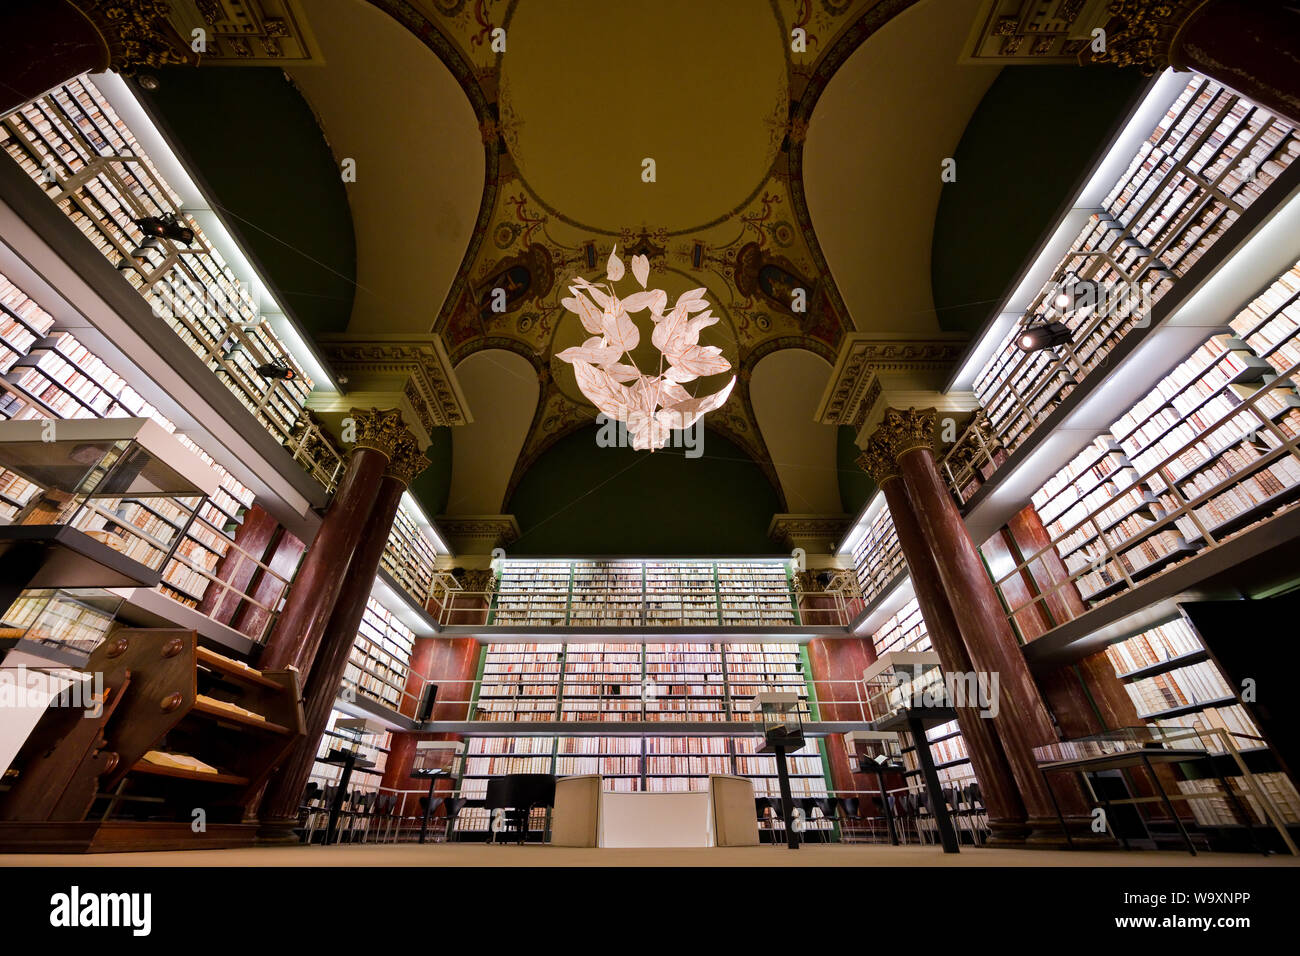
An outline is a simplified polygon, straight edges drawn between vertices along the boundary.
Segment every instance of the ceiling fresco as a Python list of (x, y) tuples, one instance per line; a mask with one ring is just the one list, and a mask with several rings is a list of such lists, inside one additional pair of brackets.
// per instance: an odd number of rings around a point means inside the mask
[[(916, 0), (755, 0), (725, 4), (667, 0), (642, 7), (585, 0), (372, 0), (439, 55), (465, 91), (478, 117), (485, 150), (486, 182), (474, 237), (432, 329), (442, 334), (453, 363), (488, 347), (513, 350), (537, 370), (541, 399), (506, 494), (547, 447), (594, 419), (596, 409), (580, 395), (569, 366), (552, 357), (581, 334), (576, 321), (560, 304), (573, 277), (598, 278), (611, 249), (650, 257), (654, 282), (670, 291), (703, 286), (721, 322), (710, 331), (738, 372), (737, 386), (725, 407), (709, 415), (709, 424), (752, 455), (787, 504), (750, 400), (750, 377), (758, 360), (778, 349), (802, 347), (833, 363), (841, 336), (854, 328), (814, 236), (800, 180), (802, 147), (814, 104), (834, 71), (865, 39)], [(654, 159), (654, 182), (645, 182), (644, 159)]]

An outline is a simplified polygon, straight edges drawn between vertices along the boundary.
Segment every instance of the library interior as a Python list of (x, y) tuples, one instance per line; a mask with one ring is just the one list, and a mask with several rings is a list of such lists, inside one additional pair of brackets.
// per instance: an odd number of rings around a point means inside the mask
[(1294, 693), (1300, 566), (1300, 9), (1284, 0), (112, 0), (11, 0), (0, 5), (0, 851), (6, 866), (114, 860), (120, 865), (1287, 866), (1300, 862), (1300, 696)]

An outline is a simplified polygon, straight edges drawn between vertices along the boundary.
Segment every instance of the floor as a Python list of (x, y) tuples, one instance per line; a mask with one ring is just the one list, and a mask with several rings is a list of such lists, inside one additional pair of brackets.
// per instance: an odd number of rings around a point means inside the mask
[(456, 843), (449, 844), (349, 845), (326, 847), (271, 847), (221, 850), (72, 855), (0, 855), (0, 866), (217, 866), (244, 867), (264, 865), (285, 866), (679, 866), (901, 866), (1114, 867), (1177, 866), (1300, 866), (1300, 857), (1205, 853), (1193, 857), (1184, 852), (1154, 851), (1060, 851), (1052, 850), (968, 849), (956, 855), (945, 855), (936, 847), (837, 844), (807, 845), (795, 851), (773, 846), (713, 848), (639, 849), (568, 848), (532, 845), (491, 847), (480, 844)]

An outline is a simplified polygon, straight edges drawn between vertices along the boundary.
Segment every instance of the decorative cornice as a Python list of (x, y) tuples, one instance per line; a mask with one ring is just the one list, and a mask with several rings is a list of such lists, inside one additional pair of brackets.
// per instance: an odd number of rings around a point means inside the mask
[(911, 339), (861, 333), (851, 333), (845, 337), (817, 414), (817, 420), (824, 424), (862, 426), (883, 389), (877, 373), (914, 372), (922, 373), (945, 372), (956, 363), (966, 340), (966, 336), (941, 334)]
[(452, 365), (439, 335), (413, 335), (393, 334), (360, 338), (342, 335), (322, 336), (320, 345), (335, 372), (347, 379), (349, 389), (356, 391), (389, 391), (405, 397), (427, 432), (436, 427), (469, 424), (472, 420), (467, 401), (457, 382)]
[(398, 438), (393, 455), (385, 472), (385, 477), (394, 477), (408, 488), (416, 477), (432, 464), (420, 448), (417, 439), (409, 430), (405, 430)]
[(506, 548), (521, 536), (519, 525), (513, 515), (441, 515), (436, 518), (437, 526), (457, 554), (486, 554), (497, 548)]
[(168, 19), (171, 12), (168, 0), (72, 0), (73, 4), (87, 17), (104, 38), (110, 54), (110, 68), (126, 76), (134, 76), (139, 70), (181, 65), (198, 66), (199, 57), (173, 28)]
[(892, 478), (896, 478), (900, 476), (897, 460), (892, 451), (881, 439), (878, 435), (873, 435), (869, 440), (866, 447), (856, 460), (858, 465), (879, 485)]
[(783, 547), (789, 548), (802, 547), (815, 553), (830, 553), (834, 547), (834, 543), (842, 537), (852, 523), (852, 516), (845, 514), (803, 514), (779, 513), (774, 515), (768, 529), (768, 536)]
[(1153, 75), (1171, 66), (1171, 49), (1179, 32), (1206, 0), (1114, 0), (1107, 8), (1112, 17), (1107, 28), (1105, 50), (1093, 57), (1093, 62), (1109, 62), (1121, 67), (1138, 66), (1145, 75)]
[(406, 426), (400, 411), (396, 409), (366, 409), (353, 407), (348, 414), (355, 421), (355, 435), (354, 448), (368, 448), (379, 452), (392, 462), (396, 456), (399, 445), (409, 437), (414, 440)]
[(883, 420), (872, 435), (872, 440), (878, 440), (896, 460), (909, 451), (921, 448), (934, 450), (934, 435), (937, 412), (936, 408), (900, 410), (892, 407), (885, 410)]

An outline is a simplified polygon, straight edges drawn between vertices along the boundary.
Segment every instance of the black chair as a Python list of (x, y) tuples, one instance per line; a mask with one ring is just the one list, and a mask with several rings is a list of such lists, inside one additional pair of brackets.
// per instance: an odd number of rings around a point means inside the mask
[(833, 824), (837, 822), (840, 803), (840, 798), (830, 797), (815, 798), (816, 806), (822, 818), (831, 824), (825, 831), (826, 841), (830, 842), (834, 834), (833, 829)]
[(860, 821), (861, 797), (845, 797), (838, 800), (838, 812), (840, 823), (841, 842), (854, 842), (847, 838), (851, 835), (856, 836), (857, 825)]
[(468, 802), (467, 798), (459, 797), (445, 798), (444, 805), (446, 809), (446, 825), (444, 841), (452, 841), (455, 837), (455, 826), (458, 815)]

